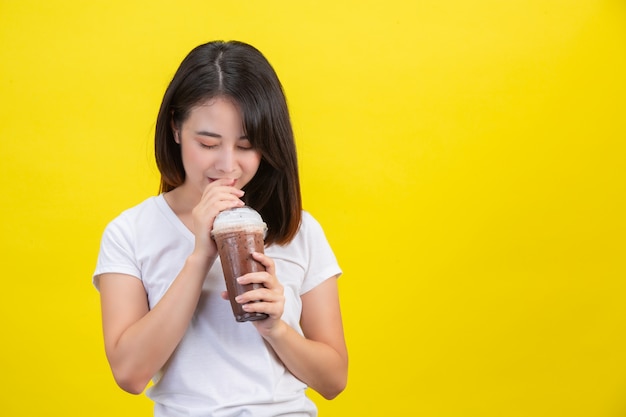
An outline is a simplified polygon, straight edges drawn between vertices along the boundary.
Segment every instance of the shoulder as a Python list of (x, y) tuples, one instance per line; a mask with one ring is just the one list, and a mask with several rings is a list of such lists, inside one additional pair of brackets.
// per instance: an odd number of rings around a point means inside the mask
[[(319, 221), (312, 215), (309, 212), (302, 210), (301, 222), (297, 232), (293, 239), (285, 245), (279, 247), (288, 251), (294, 251), (302, 254), (306, 254), (306, 257), (314, 256), (319, 253), (332, 252), (330, 245), (323, 229)], [(272, 247), (277, 246), (272, 244)]]
[(310, 232), (322, 232), (323, 234), (323, 229), (321, 225), (317, 219), (311, 214), (303, 209), (301, 216), (301, 222), (299, 230), (305, 233)]
[(134, 217), (147, 213), (145, 212), (157, 211), (161, 200), (165, 201), (161, 195), (148, 197), (144, 200), (136, 205), (126, 209), (117, 217)]
[(297, 232), (292, 241), (287, 245), (306, 245), (310, 242), (319, 240), (321, 238), (325, 238), (323, 228), (317, 219), (307, 211), (303, 210), (301, 214), (301, 221)]
[(142, 227), (142, 224), (149, 222), (155, 217), (154, 213), (158, 212), (158, 199), (163, 197), (153, 196), (146, 199), (140, 203), (124, 210), (111, 220), (106, 226), (104, 232), (105, 239), (108, 237), (117, 240), (121, 238), (128, 239), (135, 234), (136, 229)]
[(109, 222), (109, 226), (119, 224), (135, 221), (142, 218), (146, 215), (158, 211), (159, 200), (162, 199), (162, 196), (151, 196), (136, 205), (126, 209), (121, 212), (114, 218)]

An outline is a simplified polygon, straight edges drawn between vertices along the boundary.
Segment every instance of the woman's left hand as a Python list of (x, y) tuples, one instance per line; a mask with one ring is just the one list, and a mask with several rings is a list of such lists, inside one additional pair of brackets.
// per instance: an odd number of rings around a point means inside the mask
[(278, 280), (276, 276), (274, 261), (269, 257), (261, 253), (256, 252), (251, 256), (265, 267), (265, 271), (248, 273), (238, 278), (239, 283), (243, 285), (255, 283), (262, 284), (263, 288), (251, 290), (237, 297), (236, 301), (243, 304), (243, 309), (247, 312), (255, 312), (264, 313), (270, 316), (266, 319), (253, 321), (253, 323), (262, 336), (268, 335), (274, 331), (282, 321), (281, 320), (284, 310), (285, 299), (284, 294), (284, 288)]

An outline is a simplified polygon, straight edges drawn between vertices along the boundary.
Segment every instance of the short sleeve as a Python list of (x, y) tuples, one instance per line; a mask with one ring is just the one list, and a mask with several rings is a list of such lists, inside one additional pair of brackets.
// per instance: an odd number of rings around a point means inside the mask
[(99, 275), (107, 273), (118, 273), (130, 275), (141, 279), (141, 271), (138, 265), (135, 254), (134, 243), (133, 230), (128, 221), (121, 215), (108, 224), (104, 231), (101, 241), (100, 248), (95, 271), (93, 275), (93, 284), (99, 290)]
[(328, 279), (332, 277), (341, 275), (342, 273), (334, 253), (319, 222), (315, 219), (307, 212), (303, 212), (302, 227), (301, 233), (307, 258), (307, 268), (305, 272), (305, 279), (301, 288), (301, 294), (306, 293)]

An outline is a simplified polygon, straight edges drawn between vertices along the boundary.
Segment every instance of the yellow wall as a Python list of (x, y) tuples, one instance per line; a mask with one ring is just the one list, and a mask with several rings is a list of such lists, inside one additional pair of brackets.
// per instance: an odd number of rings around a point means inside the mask
[(104, 357), (100, 329), (98, 295), (90, 283), (103, 227), (115, 214), (157, 192), (157, 175), (151, 151), (154, 122), (162, 93), (182, 57), (195, 45), (215, 38), (248, 40), (264, 51), (285, 83), (297, 135), (306, 208), (321, 221), (346, 273), (340, 282), (351, 361), (349, 388), (332, 403), (311, 394), (325, 416), (534, 417), (616, 417), (626, 415), (626, 203), (626, 4), (621, 0), (539, 0), (237, 1), (0, 1), (0, 176), (1, 186), (0, 387), (3, 416), (149, 416), (150, 400), (125, 394), (115, 386)]

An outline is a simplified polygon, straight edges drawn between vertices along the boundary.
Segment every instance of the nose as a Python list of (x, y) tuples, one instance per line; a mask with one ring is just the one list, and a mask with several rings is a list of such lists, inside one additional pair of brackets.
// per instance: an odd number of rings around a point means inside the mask
[(221, 172), (226, 174), (231, 173), (235, 170), (236, 165), (235, 156), (234, 150), (228, 147), (222, 147), (221, 151), (218, 156), (215, 166), (217, 170)]

